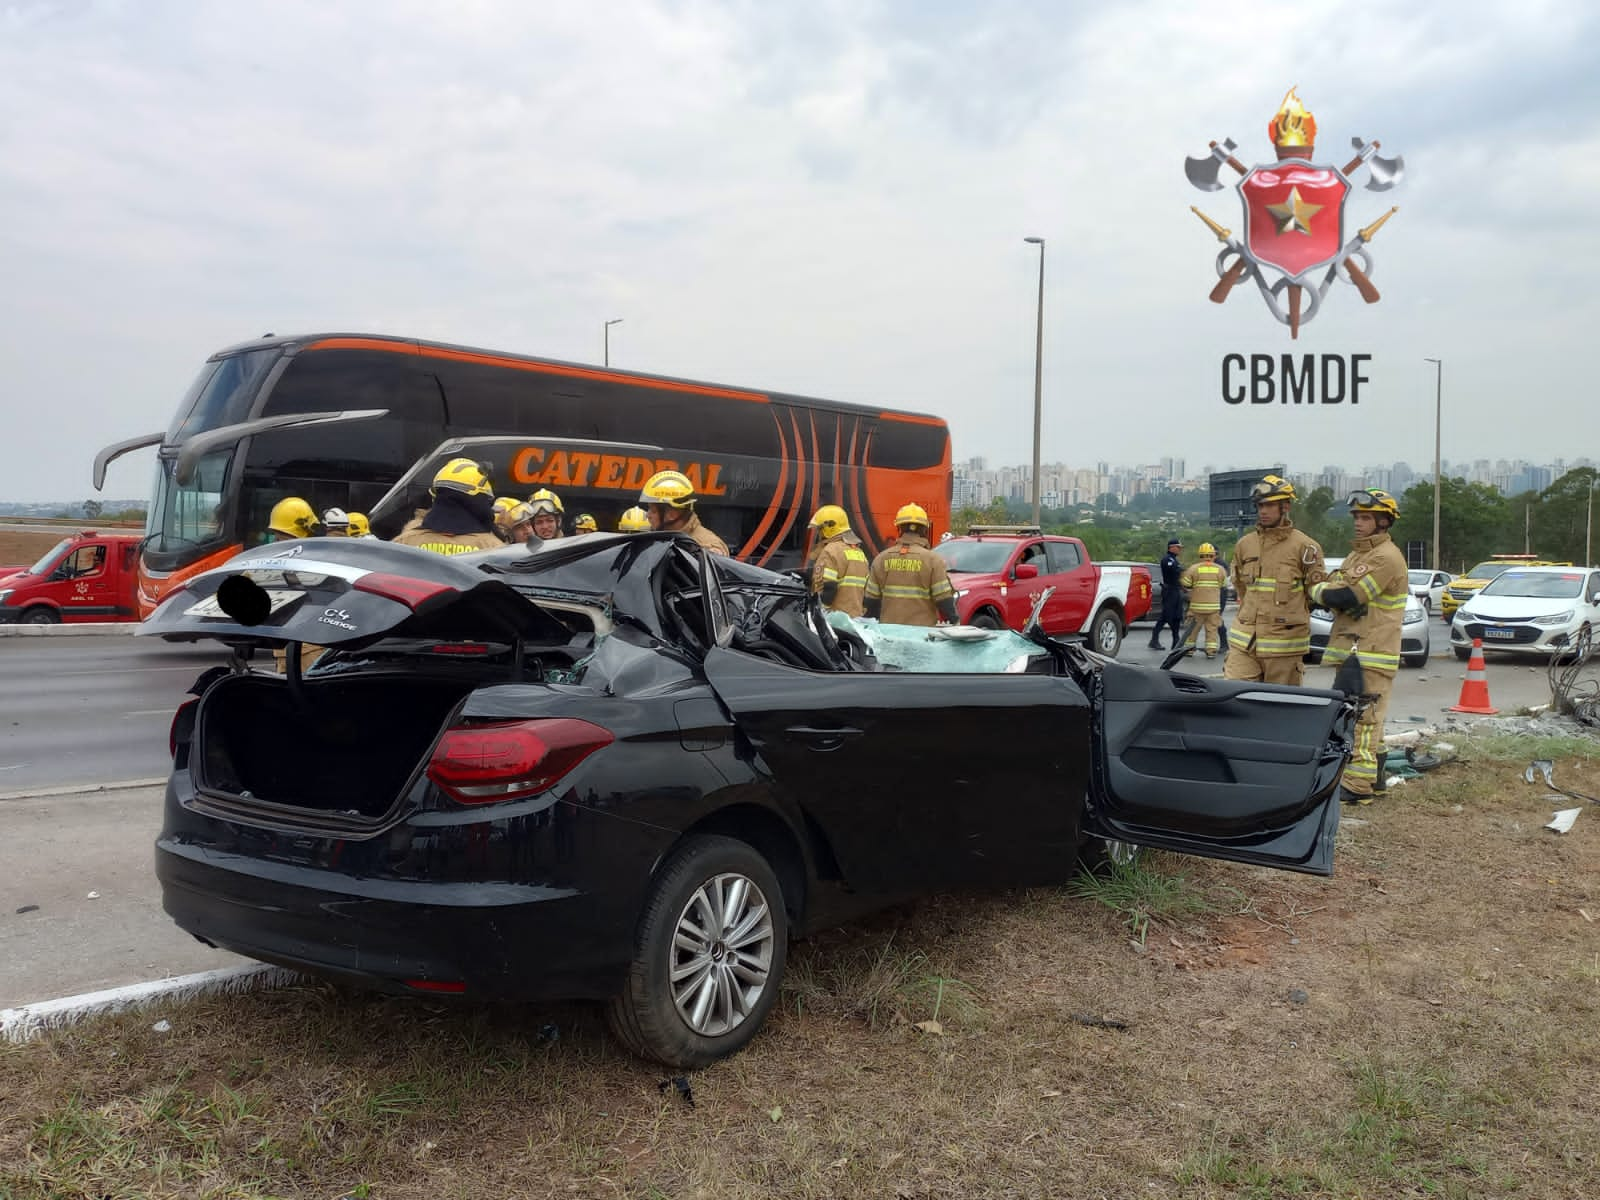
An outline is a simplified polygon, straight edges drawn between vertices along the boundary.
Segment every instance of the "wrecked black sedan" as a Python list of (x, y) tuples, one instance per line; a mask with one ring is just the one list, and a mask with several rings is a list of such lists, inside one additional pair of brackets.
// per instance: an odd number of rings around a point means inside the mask
[[(778, 994), (789, 938), (920, 892), (974, 886), (1014, 887), (1066, 881), (1082, 854), (1112, 841), (1327, 875), (1339, 813), (1334, 787), (1348, 750), (1352, 709), (1341, 693), (1217, 680), (1120, 664), (1034, 632), (914, 629), (829, 617), (794, 579), (704, 552), (680, 536), (599, 534), (452, 558), (379, 542), (319, 538), (251, 549), (169, 597), (139, 632), (174, 639), (215, 638), (235, 648), (232, 665), (205, 674), (172, 725), (173, 768), (155, 857), (167, 912), (198, 939), (248, 956), (390, 991), (497, 999), (604, 999), (617, 1036), (638, 1054), (680, 1067), (704, 1066), (753, 1037)], [(327, 648), (302, 671), (297, 643)], [(286, 646), (283, 675), (262, 651)]]

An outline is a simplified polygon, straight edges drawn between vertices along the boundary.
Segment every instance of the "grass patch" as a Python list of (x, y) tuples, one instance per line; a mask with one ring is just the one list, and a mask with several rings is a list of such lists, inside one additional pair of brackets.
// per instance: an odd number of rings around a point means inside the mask
[(1531, 736), (1508, 733), (1483, 733), (1448, 739), (1458, 744), (1462, 763), (1469, 764), (1475, 761), (1499, 764), (1525, 764), (1536, 759), (1551, 759), (1585, 767), (1600, 759), (1600, 740), (1570, 735)]
[[(1538, 829), (1541, 788), (1521, 783), (1526, 743), (1501, 766), (1447, 764), (1381, 799), (1343, 827), (1332, 879), (1157, 854), (1068, 887), (930, 898), (795, 944), (783, 999), (768, 1028), (743, 1054), (691, 1077), (692, 1108), (664, 1070), (622, 1054), (590, 1006), (461, 1006), (303, 986), (117, 1015), (0, 1049), (0, 1197), (13, 1200), (65, 1197), (232, 1198), (369, 1196), (373, 1200), (533, 1196), (759, 1200), (865, 1197), (1170, 1196), (1259, 1200), (1385, 1196), (1587, 1198), (1600, 1169), (1593, 1133), (1593, 1070), (1600, 1061), (1600, 823), (1559, 838)], [(1558, 781), (1600, 795), (1600, 761), (1558, 758)], [(936, 1019), (949, 1036), (928, 1036), (912, 1026)]]
[(1177, 856), (1143, 852), (1130, 862), (1106, 861), (1096, 871), (1080, 873), (1068, 886), (1070, 894), (1103, 905), (1122, 915), (1135, 941), (1142, 946), (1146, 943), (1152, 921), (1172, 921), (1185, 916), (1218, 911), (1218, 904), (1193, 884), (1187, 872), (1170, 873)]

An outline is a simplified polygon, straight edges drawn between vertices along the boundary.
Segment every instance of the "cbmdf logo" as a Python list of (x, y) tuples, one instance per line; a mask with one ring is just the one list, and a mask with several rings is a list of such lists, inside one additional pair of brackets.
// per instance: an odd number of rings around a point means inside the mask
[(1242, 205), (1242, 239), (1196, 207), (1192, 209), (1224, 245), (1215, 262), (1219, 279), (1209, 298), (1220, 304), (1244, 277), (1252, 278), (1272, 315), (1296, 338), (1301, 325), (1314, 319), (1336, 278), (1354, 285), (1369, 305), (1381, 298), (1373, 282), (1369, 243), (1397, 208), (1392, 208), (1352, 233), (1349, 201), (1355, 188), (1352, 177), (1365, 167), (1367, 191), (1384, 192), (1395, 186), (1403, 177), (1404, 159), (1379, 155), (1380, 142), (1351, 138), (1355, 156), (1342, 166), (1314, 161), (1318, 124), (1291, 87), (1268, 127), (1278, 161), (1247, 167), (1232, 153), (1237, 147), (1232, 138), (1210, 143), (1210, 155), (1186, 159), (1185, 170), (1190, 183), (1204, 191), (1222, 190), (1225, 167), (1239, 175), (1236, 186)]

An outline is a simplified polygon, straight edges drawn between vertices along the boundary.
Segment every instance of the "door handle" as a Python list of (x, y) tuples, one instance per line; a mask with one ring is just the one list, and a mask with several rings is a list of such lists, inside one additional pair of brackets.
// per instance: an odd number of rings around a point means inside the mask
[(860, 736), (864, 731), (850, 727), (819, 728), (806, 726), (794, 726), (786, 729), (786, 733), (791, 737), (808, 742), (812, 749), (825, 752), (839, 749), (848, 738)]

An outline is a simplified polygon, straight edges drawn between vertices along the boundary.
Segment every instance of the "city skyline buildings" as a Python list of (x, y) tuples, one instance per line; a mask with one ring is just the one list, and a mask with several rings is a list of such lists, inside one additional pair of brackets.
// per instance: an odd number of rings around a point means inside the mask
[[(1041, 463), (1041, 508), (1052, 509), (1095, 503), (1108, 494), (1125, 506), (1137, 495), (1176, 492), (1206, 492), (1211, 474), (1257, 466), (1266, 471), (1272, 463), (1206, 465), (1189, 475), (1186, 458), (1168, 455), (1147, 464), (1130, 466), (1097, 459), (1093, 466), (1073, 467), (1063, 462)], [(1595, 465), (1587, 456), (1569, 460), (1560, 457), (1540, 464), (1521, 459), (1441, 460), (1442, 475), (1488, 485), (1508, 496), (1542, 490), (1571, 470)], [(988, 456), (980, 455), (953, 464), (952, 508), (985, 507), (998, 497), (1024, 504), (1031, 502), (1031, 467), (1027, 464), (988, 467)], [(1339, 464), (1324, 464), (1319, 470), (1288, 466), (1288, 476), (1307, 492), (1325, 486), (1338, 495), (1364, 487), (1377, 487), (1400, 495), (1415, 484), (1432, 482), (1431, 464), (1420, 470), (1401, 459), (1384, 466), (1369, 466), (1354, 472)]]

